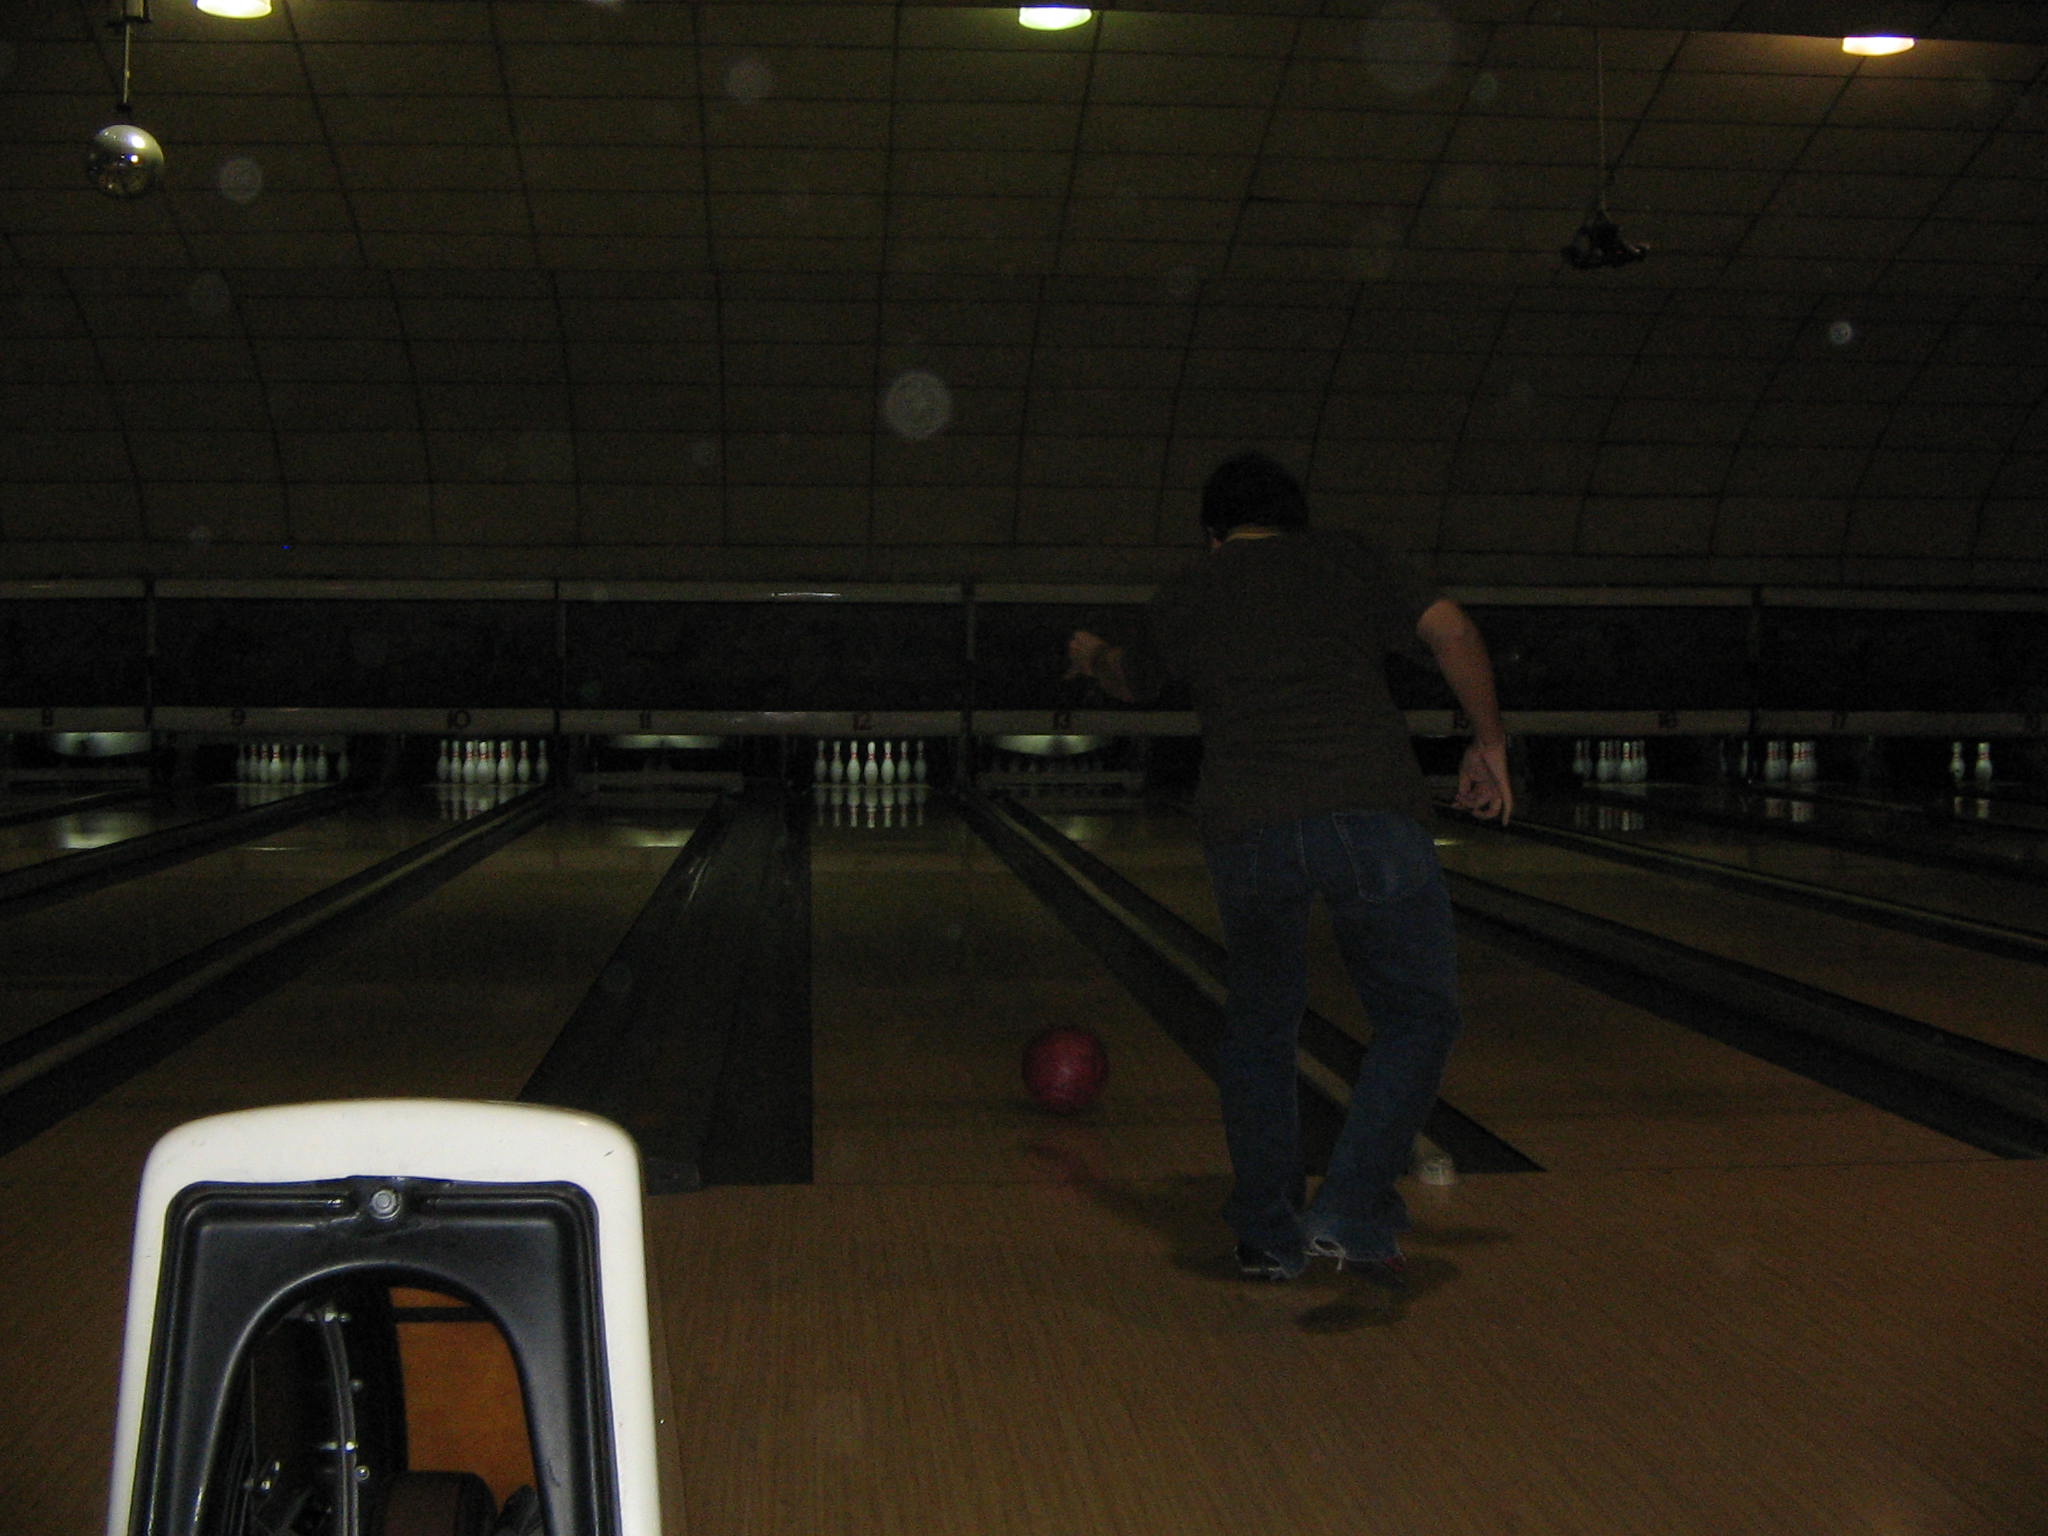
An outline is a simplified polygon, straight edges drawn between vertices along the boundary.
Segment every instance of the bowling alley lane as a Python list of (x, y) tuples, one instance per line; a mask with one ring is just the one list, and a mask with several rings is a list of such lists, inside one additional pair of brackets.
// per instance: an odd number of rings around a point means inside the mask
[[(1220, 1151), (1213, 1089), (1206, 1078), (1116, 981), (943, 802), (933, 802), (922, 820), (878, 830), (822, 824), (812, 830), (814, 1131), (817, 1181), (827, 1184), (1073, 1181), (1113, 1164), (1119, 1176), (1215, 1175)], [(1048, 1115), (1025, 1096), (1019, 1064), (1030, 1037), (1053, 1023), (1083, 1023), (1104, 1038), (1111, 1065), (1109, 1090), (1097, 1108), (1070, 1120)]]
[(1661, 782), (1620, 787), (1601, 786), (1598, 798), (1616, 806), (1661, 810), (1681, 818), (1687, 815), (1781, 831), (1790, 839), (1833, 838), (1910, 857), (1940, 862), (1962, 857), (2033, 879), (2048, 872), (2048, 835), (2037, 828), (1959, 818), (1933, 820), (1918, 810), (1816, 793), (1775, 793), (1770, 786), (1698, 785)]
[[(1443, 1097), (1546, 1169), (1572, 1171), (1976, 1160), (1986, 1154), (1526, 961), (1469, 932), (1459, 939), (1465, 1031), (1451, 1060)], [(1099, 816), (1049, 814), (1046, 819), (1205, 932), (1221, 937), (1192, 821), (1176, 811)], [(1325, 922), (1311, 929), (1311, 1006), (1346, 1028), (1364, 1025)], [(1450, 868), (1464, 856), (1467, 828), (1440, 826), (1439, 851)]]
[[(1737, 869), (1970, 920), (1984, 920), (2048, 936), (2048, 885), (2023, 875), (1931, 867), (1911, 859), (1774, 835), (1767, 821), (1750, 828), (1710, 825), (1670, 815), (1650, 805), (1641, 810), (1579, 800), (1539, 802), (1517, 812), (1518, 824), (1534, 823), (1711, 861)], [(1792, 802), (1781, 802), (1789, 817)]]
[(96, 849), (204, 819), (234, 809), (234, 800), (227, 790), (211, 790), (181, 801), (138, 799), (131, 803), (87, 808), (0, 827), (0, 872), (29, 867), (70, 854)]
[(11, 1037), (279, 910), (441, 831), (449, 824), (433, 800), (421, 792), (402, 800), (345, 806), (326, 816), (257, 834), (245, 842), (12, 917), (0, 929), (5, 948), (0, 948), (0, 1041)]
[[(15, 1509), (35, 1512), (11, 1533), (94, 1530), (102, 1518), (132, 1205), (143, 1158), (164, 1131), (205, 1115), (266, 1104), (385, 1095), (513, 1099), (680, 849), (694, 824), (695, 812), (651, 810), (615, 816), (572, 812), (542, 824), (311, 966), (292, 981), (0, 1160), (0, 1234), (5, 1234), (5, 1306), (0, 1308), (0, 1377), (16, 1387), (0, 1422), (0, 1481)], [(402, 817), (394, 837), (435, 830)]]
[(2044, 970), (2025, 961), (1993, 956), (1779, 900), (1747, 897), (1723, 888), (1617, 864), (1592, 855), (1477, 827), (1461, 830), (1442, 851), (1446, 868), (1619, 923), (2009, 1050), (2048, 1059), (2048, 1023), (2039, 1006)]

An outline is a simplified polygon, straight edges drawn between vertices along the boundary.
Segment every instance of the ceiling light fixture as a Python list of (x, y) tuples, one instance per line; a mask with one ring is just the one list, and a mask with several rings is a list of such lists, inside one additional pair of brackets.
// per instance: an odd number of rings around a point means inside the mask
[(1866, 57), (1880, 57), (1904, 52), (1914, 47), (1916, 40), (1910, 37), (1873, 35), (1846, 37), (1842, 40), (1842, 48), (1845, 53)]
[(228, 19), (257, 19), (269, 15), (272, 9), (271, 0), (195, 0), (196, 8), (204, 13)]
[(1052, 6), (1020, 7), (1018, 14), (1019, 24), (1029, 29), (1054, 31), (1069, 29), (1086, 23), (1092, 16), (1092, 10), (1084, 8)]

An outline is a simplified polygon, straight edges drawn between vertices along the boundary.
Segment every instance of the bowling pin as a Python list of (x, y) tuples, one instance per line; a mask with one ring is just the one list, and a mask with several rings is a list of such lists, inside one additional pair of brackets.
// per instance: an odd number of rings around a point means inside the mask
[(1595, 781), (1601, 783), (1612, 782), (1616, 777), (1617, 766), (1614, 753), (1614, 741), (1604, 739), (1599, 742), (1594, 768)]
[(534, 766), (533, 781), (537, 783), (547, 783), (549, 771), (547, 742), (544, 738), (539, 744), (538, 751)]
[(869, 740), (866, 745), (864, 761), (862, 765), (861, 781), (864, 786), (873, 786), (879, 784), (879, 769), (874, 740)]
[(521, 738), (517, 744), (514, 772), (515, 782), (522, 784), (530, 782), (532, 770), (532, 766), (528, 756), (527, 741)]
[(345, 739), (338, 751), (334, 766), (334, 775), (337, 782), (345, 782), (349, 774), (349, 758), (346, 740)]
[(1967, 770), (1963, 744), (1959, 739), (1952, 742), (1949, 772), (1953, 783), (1960, 785), (1967, 776)]
[(313, 771), (313, 781), (320, 783), (329, 782), (330, 766), (325, 747), (323, 742), (317, 748)]
[(821, 738), (817, 741), (812, 768), (813, 785), (821, 785), (827, 782), (829, 771), (825, 741)]
[(925, 743), (920, 739), (916, 744), (916, 753), (912, 768), (913, 781), (921, 785), (927, 782), (928, 770), (925, 753)]
[(1977, 746), (1974, 777), (1979, 786), (1988, 788), (1993, 783), (1994, 775), (1992, 756), (1992, 744), (1988, 741), (1982, 741)]
[(879, 782), (884, 785), (893, 785), (897, 776), (893, 747), (893, 742), (884, 740), (882, 747), (882, 752), (879, 770)]
[(1787, 772), (1787, 766), (1783, 742), (1778, 740), (1767, 741), (1764, 769), (1764, 777), (1767, 782), (1784, 782)]

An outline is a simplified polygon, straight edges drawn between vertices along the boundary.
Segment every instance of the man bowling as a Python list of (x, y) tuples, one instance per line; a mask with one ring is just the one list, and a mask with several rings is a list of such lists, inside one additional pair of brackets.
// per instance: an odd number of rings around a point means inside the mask
[[(1452, 912), (1433, 845), (1429, 793), (1384, 674), (1387, 654), (1423, 646), (1435, 660), (1474, 730), (1460, 767), (1455, 806), (1506, 823), (1513, 805), (1490, 655), (1469, 616), (1396, 558), (1347, 532), (1313, 528), (1300, 483), (1271, 457), (1249, 452), (1222, 463), (1205, 483), (1199, 516), (1210, 552), (1161, 588), (1150, 607), (1148, 637), (1124, 647), (1078, 631), (1068, 641), (1069, 676), (1085, 676), (1127, 703), (1149, 699), (1172, 677), (1191, 686), (1205, 748), (1196, 812), (1228, 949), (1225, 1023), (1217, 1061), (1223, 1121), (1235, 1181), (1222, 1215), (1236, 1235), (1239, 1270), (1251, 1280), (1291, 1281), (1317, 1256), (1398, 1285), (1408, 1216), (1396, 1184), (1434, 1099), (1459, 1022)], [(1373, 1034), (1324, 1178), (1306, 1204), (1296, 1081), (1296, 1038), (1307, 1003), (1307, 920), (1317, 894), (1325, 900), (1344, 961)]]

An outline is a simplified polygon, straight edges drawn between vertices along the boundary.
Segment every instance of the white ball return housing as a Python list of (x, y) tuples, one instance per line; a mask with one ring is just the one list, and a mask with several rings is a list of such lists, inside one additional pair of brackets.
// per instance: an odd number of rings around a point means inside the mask
[[(345, 1536), (545, 1530), (548, 1536), (659, 1536), (660, 1514), (638, 1159), (633, 1142), (613, 1123), (587, 1115), (525, 1105), (433, 1100), (368, 1100), (265, 1108), (199, 1120), (165, 1135), (147, 1160), (138, 1201), (107, 1536), (236, 1536), (286, 1530)], [(517, 1368), (537, 1498), (501, 1514), (474, 1474), (417, 1474), (407, 1467), (404, 1384), (390, 1297), (397, 1286), (458, 1298), (498, 1328)]]

